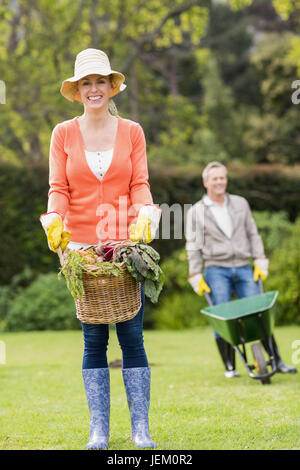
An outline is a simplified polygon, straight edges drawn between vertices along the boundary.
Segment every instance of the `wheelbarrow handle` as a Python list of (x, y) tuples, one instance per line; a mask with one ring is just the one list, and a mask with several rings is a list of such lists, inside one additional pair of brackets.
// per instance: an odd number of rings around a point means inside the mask
[(208, 292), (204, 291), (203, 292), (203, 293), (207, 302), (209, 306), (213, 306), (213, 303), (211, 297)]
[(261, 277), (259, 277), (258, 280), (258, 282), (260, 294), (263, 294), (264, 292), (263, 282)]

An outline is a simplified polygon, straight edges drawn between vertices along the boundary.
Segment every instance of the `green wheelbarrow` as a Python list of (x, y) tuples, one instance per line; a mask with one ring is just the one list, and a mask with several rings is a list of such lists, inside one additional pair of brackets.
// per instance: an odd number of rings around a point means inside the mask
[[(271, 338), (274, 325), (274, 315), (272, 308), (278, 296), (278, 291), (263, 292), (262, 282), (260, 282), (260, 289), (262, 293), (258, 295), (244, 298), (217, 305), (213, 305), (210, 297), (208, 293), (204, 292), (209, 307), (200, 310), (206, 317), (213, 329), (225, 340), (232, 345), (242, 361), (250, 377), (257, 380), (260, 380), (262, 384), (270, 384), (270, 379), (277, 371), (275, 355)], [(253, 365), (248, 363), (246, 349), (246, 344), (258, 340), (264, 340), (269, 346), (269, 360), (265, 359), (261, 342), (257, 342), (251, 345), (254, 361)]]

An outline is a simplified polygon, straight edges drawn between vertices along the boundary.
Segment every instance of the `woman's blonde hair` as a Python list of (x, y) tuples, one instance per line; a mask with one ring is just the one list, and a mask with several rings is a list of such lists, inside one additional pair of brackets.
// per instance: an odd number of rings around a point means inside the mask
[(109, 101), (108, 109), (111, 115), (116, 116), (118, 115), (118, 110), (116, 106), (114, 101), (111, 98)]
[[(110, 114), (112, 114), (114, 116), (118, 115), (118, 111), (116, 106), (113, 100), (111, 99), (110, 98), (108, 107)], [(115, 88), (116, 86), (116, 85), (113, 79), (113, 75), (111, 74), (110, 73), (109, 77), (112, 88)]]

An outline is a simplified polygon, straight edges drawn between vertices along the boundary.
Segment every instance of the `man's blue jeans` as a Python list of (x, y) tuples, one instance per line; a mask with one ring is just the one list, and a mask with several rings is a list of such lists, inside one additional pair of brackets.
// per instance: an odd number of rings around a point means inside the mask
[[(204, 277), (205, 281), (211, 289), (211, 298), (214, 305), (230, 301), (233, 293), (239, 298), (247, 297), (257, 295), (260, 293), (258, 283), (255, 282), (253, 278), (253, 270), (250, 264), (239, 267), (235, 267), (207, 266), (205, 270)], [(216, 332), (214, 336), (218, 336)]]
[[(143, 334), (144, 293), (141, 289), (142, 303), (141, 308), (136, 316), (130, 320), (124, 322), (116, 323), (116, 330), (122, 353), (123, 363), (122, 368), (148, 367), (148, 361), (144, 347)], [(90, 324), (82, 323), (82, 327), (84, 339), (84, 350), (82, 366), (83, 369), (102, 368), (108, 368), (107, 355), (107, 351), (109, 336), (109, 326), (102, 324)]]

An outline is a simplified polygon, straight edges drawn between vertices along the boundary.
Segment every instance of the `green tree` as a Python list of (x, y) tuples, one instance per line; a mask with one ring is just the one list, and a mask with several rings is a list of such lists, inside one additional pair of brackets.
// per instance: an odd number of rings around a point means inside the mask
[(279, 290), (279, 294), (277, 302), (277, 324), (287, 324), (289, 323), (300, 324), (300, 236), (300, 219), (298, 218), (291, 231), (290, 237), (283, 238), (282, 242), (274, 252), (272, 258), (269, 275), (266, 285), (267, 290)]
[(251, 154), (254, 161), (265, 162), (295, 163), (300, 160), (297, 151), (300, 141), (300, 130), (297, 107), (291, 101), (292, 90), (291, 85), (297, 74), (295, 66), (290, 63), (288, 56), (290, 45), (291, 33), (279, 34), (266, 34), (264, 39), (258, 43), (252, 55), (252, 60), (260, 76), (260, 92), (263, 98), (261, 107), (253, 110), (249, 117), (250, 128), (245, 137)]
[[(5, 81), (7, 90), (7, 101), (4, 112), (0, 114), (0, 155), (3, 160), (34, 162), (43, 160), (48, 153), (50, 132), (56, 123), (81, 112), (80, 104), (76, 103), (67, 105), (64, 98), (59, 95), (60, 81), (73, 74), (74, 59), (79, 50), (89, 47), (101, 48), (107, 52), (111, 59), (112, 64), (126, 74), (129, 87), (133, 92), (117, 98), (125, 112), (140, 120), (139, 104), (150, 90), (143, 86), (145, 75), (143, 69), (145, 64), (154, 78), (159, 67), (163, 80), (159, 90), (161, 94), (166, 86), (167, 93), (176, 94), (177, 85), (172, 69), (176, 70), (177, 63), (170, 50), (181, 45), (186, 49), (194, 43), (198, 43), (205, 30), (208, 0), (166, 0), (162, 3), (157, 0), (150, 0), (146, 3), (135, 0), (88, 0), (76, 2), (65, 0), (32, 2), (31, 0), (3, 0), (0, 10), (0, 77)], [(161, 57), (166, 53), (167, 61), (161, 61)]]
[(219, 158), (224, 161), (235, 160), (233, 159), (243, 160), (247, 159), (247, 149), (244, 143), (244, 134), (247, 129), (247, 114), (242, 106), (238, 106), (230, 88), (225, 85), (221, 77), (218, 65), (215, 59), (212, 56), (207, 63), (207, 71), (203, 78), (203, 107), (202, 105), (203, 119), (207, 130), (213, 133), (215, 137), (215, 141), (222, 150)]

